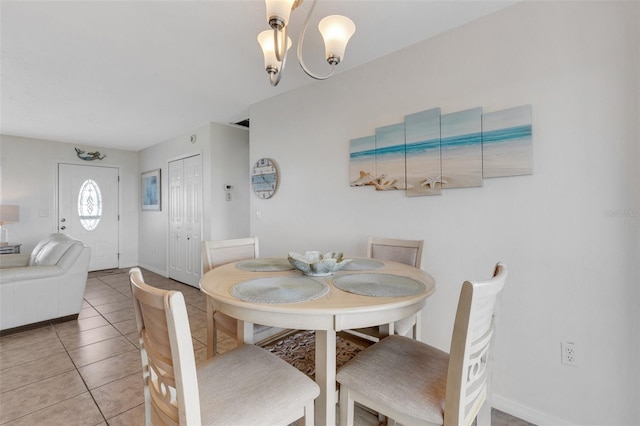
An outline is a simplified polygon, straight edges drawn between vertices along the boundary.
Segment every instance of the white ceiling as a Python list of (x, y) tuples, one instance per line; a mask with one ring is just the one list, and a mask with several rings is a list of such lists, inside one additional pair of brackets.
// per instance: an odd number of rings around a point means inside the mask
[[(1, 1), (0, 5), (1, 33), (0, 134), (12, 135), (136, 151), (190, 131), (206, 122), (233, 123), (247, 118), (249, 105), (278, 94), (315, 82), (301, 71), (294, 53), (290, 55), (279, 87), (270, 86), (256, 38), (258, 32), (268, 28), (263, 0), (207, 1), (92, 1)], [(358, 66), (510, 5), (516, 1), (437, 1), (415, 0), (404, 1), (320, 0), (316, 6), (305, 42), (305, 62), (320, 75), (329, 68), (323, 60), (324, 49), (317, 28), (318, 19), (330, 14), (341, 14), (351, 17), (357, 28), (337, 73)], [(312, 0), (306, 0), (291, 16), (290, 35), (295, 43)]]

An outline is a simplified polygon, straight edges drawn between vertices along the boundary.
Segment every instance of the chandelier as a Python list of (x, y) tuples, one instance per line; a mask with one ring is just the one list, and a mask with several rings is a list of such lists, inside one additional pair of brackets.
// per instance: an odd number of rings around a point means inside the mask
[[(262, 48), (264, 56), (265, 68), (270, 77), (271, 85), (276, 86), (280, 80), (286, 64), (287, 52), (291, 46), (291, 40), (287, 34), (290, 13), (300, 5), (303, 0), (265, 0), (267, 18), (269, 25), (272, 29), (261, 32), (258, 36), (258, 41)], [(305, 64), (302, 55), (303, 41), (311, 15), (315, 6), (316, 0), (313, 0), (298, 41), (297, 54), (299, 64), (306, 74), (315, 79), (322, 80), (329, 78), (343, 58), (347, 43), (356, 30), (355, 25), (351, 19), (340, 15), (332, 15), (324, 18), (318, 23), (318, 28), (324, 40), (325, 46), (325, 57), (331, 68), (327, 75), (319, 75), (311, 72)]]

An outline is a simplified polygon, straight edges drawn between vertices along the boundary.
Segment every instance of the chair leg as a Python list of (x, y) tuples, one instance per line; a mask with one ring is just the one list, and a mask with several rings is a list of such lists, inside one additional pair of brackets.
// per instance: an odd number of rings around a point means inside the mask
[(477, 426), (491, 426), (491, 405), (488, 400), (483, 404), (478, 413), (476, 418), (477, 420), (476, 422)]
[(415, 324), (413, 326), (413, 339), (416, 340), (420, 340), (421, 334), (422, 336), (422, 326), (421, 315), (421, 311), (416, 314), (415, 320)]
[(342, 426), (354, 426), (354, 417), (355, 403), (353, 399), (350, 394), (350, 390), (345, 386), (341, 384), (340, 393), (340, 400), (339, 415), (340, 419), (339, 424)]
[(310, 403), (305, 406), (304, 413), (305, 411), (304, 418), (304, 426), (313, 426), (314, 424), (314, 401), (311, 401)]

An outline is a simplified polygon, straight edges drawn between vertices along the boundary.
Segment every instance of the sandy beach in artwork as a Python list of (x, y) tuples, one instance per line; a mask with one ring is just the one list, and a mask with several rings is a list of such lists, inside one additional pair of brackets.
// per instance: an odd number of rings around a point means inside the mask
[(441, 182), (442, 178), (440, 153), (440, 149), (435, 149), (430, 152), (419, 154), (408, 155), (406, 161), (407, 196), (417, 196), (436, 195), (441, 194)]
[(491, 143), (483, 145), (483, 177), (485, 178), (524, 175), (532, 174), (533, 167), (532, 160), (532, 146), (530, 138), (528, 139), (522, 139), (499, 143)]
[(482, 150), (481, 145), (477, 145), (442, 150), (442, 166), (443, 178), (448, 182), (442, 185), (443, 189), (470, 187), (479, 187), (483, 185), (482, 178)]

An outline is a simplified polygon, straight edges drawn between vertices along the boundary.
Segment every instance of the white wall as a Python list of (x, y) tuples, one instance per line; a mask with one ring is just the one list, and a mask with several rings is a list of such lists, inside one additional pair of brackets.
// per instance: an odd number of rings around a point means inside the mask
[[(120, 216), (119, 233), (120, 267), (127, 268), (138, 264), (138, 225), (137, 216), (139, 207), (138, 194), (138, 169), (136, 152), (97, 147), (85, 147), (81, 145), (2, 135), (0, 139), (0, 203), (20, 205), (20, 223), (8, 225), (9, 240), (23, 243), (21, 251), (28, 254), (42, 238), (57, 231), (57, 187), (58, 163), (109, 166), (118, 168), (120, 175)], [(77, 157), (74, 146), (89, 152), (97, 150), (108, 156), (104, 160), (91, 162), (81, 160)], [(46, 211), (48, 216), (40, 217), (40, 210)]]
[[(202, 155), (203, 169), (203, 230), (202, 239), (222, 239), (243, 237), (249, 235), (249, 203), (248, 199), (249, 183), (249, 167), (247, 163), (249, 147), (249, 132), (243, 128), (214, 123), (208, 123), (192, 131), (140, 151), (139, 156), (140, 172), (160, 168), (162, 175), (161, 195), (162, 199), (162, 211), (141, 211), (139, 222), (139, 244), (140, 248), (139, 265), (160, 274), (168, 276), (168, 192), (168, 162), (184, 157), (198, 154)], [(225, 201), (224, 183), (233, 185), (232, 201)], [(191, 142), (191, 135), (195, 135), (195, 142)]]
[[(210, 187), (203, 189), (211, 195), (210, 206), (211, 215), (205, 218), (205, 224), (210, 227), (210, 232), (205, 233), (204, 240), (240, 238), (249, 236), (250, 223), (249, 216), (249, 206), (250, 168), (247, 163), (249, 156), (249, 133), (247, 129), (217, 124), (211, 124), (212, 155)], [(226, 201), (225, 184), (231, 185), (231, 201)]]
[[(339, 250), (354, 255), (364, 255), (367, 235), (425, 240), (423, 267), (435, 277), (439, 289), (426, 303), (423, 339), (447, 351), (460, 287), (463, 280), (488, 278), (496, 261), (504, 261), (511, 270), (504, 294), (495, 352), (494, 406), (538, 424), (640, 424), (639, 275), (639, 169), (640, 2), (524, 2), (346, 73), (251, 106), (251, 163), (264, 156), (277, 160), (282, 178), (278, 192), (269, 201), (251, 197), (251, 233), (259, 237), (263, 256), (281, 256), (292, 250)], [(440, 196), (407, 198), (402, 191), (376, 192), (369, 188), (349, 188), (349, 139), (373, 134), (375, 127), (402, 122), (404, 115), (439, 106), (446, 113), (481, 106), (488, 112), (525, 104), (533, 105), (534, 175), (486, 180), (483, 188), (449, 189)], [(579, 347), (579, 368), (560, 364), (560, 341), (573, 340)]]

